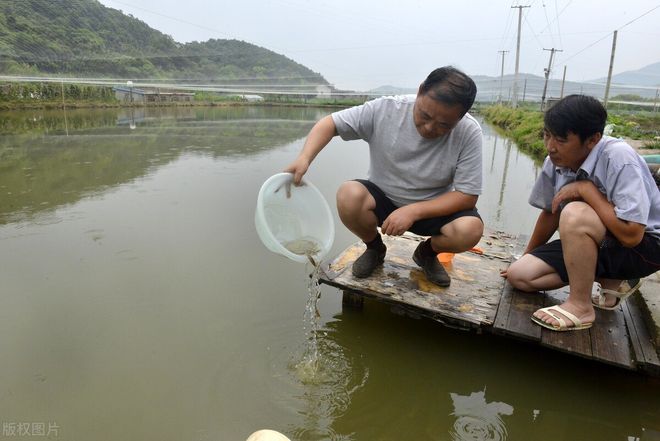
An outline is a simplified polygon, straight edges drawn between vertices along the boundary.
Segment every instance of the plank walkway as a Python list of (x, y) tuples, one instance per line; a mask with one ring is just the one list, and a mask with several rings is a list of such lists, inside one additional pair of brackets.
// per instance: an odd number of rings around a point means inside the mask
[(383, 267), (376, 270), (371, 277), (363, 279), (353, 278), (350, 267), (364, 249), (362, 242), (352, 245), (322, 268), (321, 282), (344, 290), (344, 302), (361, 304), (363, 297), (373, 298), (390, 304), (415, 316), (424, 316), (450, 327), (493, 333), (533, 342), (549, 348), (631, 370), (636, 370), (655, 376), (660, 376), (660, 361), (640, 311), (633, 301), (628, 301), (615, 311), (596, 310), (596, 320), (593, 327), (587, 330), (571, 332), (556, 332), (545, 329), (533, 323), (530, 318), (535, 309), (560, 303), (567, 297), (567, 289), (536, 293), (523, 293), (512, 288), (499, 274), (510, 262), (510, 251), (517, 242), (517, 238), (502, 232), (487, 232), (477, 246), (482, 252), (468, 252), (455, 255), (452, 263), (445, 265), (452, 279), (451, 287), (443, 288), (428, 282), (421, 269), (414, 264), (411, 257), (414, 250), (423, 238), (407, 234), (398, 237), (382, 236), (388, 250)]

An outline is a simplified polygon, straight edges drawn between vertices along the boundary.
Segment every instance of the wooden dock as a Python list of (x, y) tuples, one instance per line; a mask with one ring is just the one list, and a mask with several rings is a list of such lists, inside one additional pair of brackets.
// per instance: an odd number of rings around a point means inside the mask
[(557, 332), (545, 329), (533, 323), (530, 318), (535, 309), (563, 302), (567, 295), (567, 289), (535, 293), (523, 293), (512, 288), (499, 274), (510, 262), (510, 251), (517, 242), (516, 237), (500, 232), (490, 232), (485, 234), (477, 247), (480, 251), (455, 254), (453, 261), (445, 266), (452, 279), (450, 288), (442, 288), (428, 282), (423, 272), (412, 260), (413, 251), (423, 238), (407, 234), (398, 237), (382, 236), (388, 250), (383, 267), (376, 270), (372, 276), (364, 279), (353, 278), (350, 267), (364, 249), (364, 244), (360, 243), (351, 246), (322, 268), (321, 282), (342, 289), (345, 303), (361, 304), (364, 296), (388, 303), (413, 315), (426, 317), (450, 327), (502, 335), (530, 341), (546, 347), (627, 369), (640, 371), (655, 376), (660, 376), (660, 361), (642, 316), (634, 301), (628, 301), (614, 311), (596, 310), (596, 320), (591, 329), (579, 331)]

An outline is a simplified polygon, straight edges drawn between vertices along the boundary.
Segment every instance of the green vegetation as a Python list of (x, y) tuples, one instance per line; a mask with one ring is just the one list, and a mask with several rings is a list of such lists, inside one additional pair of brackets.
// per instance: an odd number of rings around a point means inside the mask
[(655, 140), (644, 143), (644, 147), (645, 149), (649, 149), (660, 150), (660, 140)]
[(136, 78), (157, 78), (216, 79), (219, 83), (250, 84), (275, 80), (280, 84), (328, 84), (321, 75), (283, 56), (266, 49), (238, 40), (210, 40), (206, 42), (177, 43), (171, 37), (151, 28), (142, 21), (102, 5), (96, 0), (22, 0), (0, 2), (0, 73), (10, 75), (56, 75), (95, 77)]
[(620, 94), (609, 98), (610, 101), (622, 101), (643, 102), (652, 102), (655, 100), (651, 98), (645, 98), (635, 94)]
[(61, 107), (63, 98), (67, 106), (72, 107), (83, 102), (88, 106), (98, 106), (102, 107), (119, 104), (111, 87), (74, 84), (43, 83), (8, 83), (0, 84), (0, 109), (40, 107), (47, 108)]
[[(544, 158), (546, 154), (542, 139), (543, 123), (543, 115), (542, 111), (520, 108), (516, 109), (506, 106), (499, 105), (483, 108), (481, 112), (488, 122), (502, 129), (505, 135), (513, 139), (518, 145), (520, 149), (528, 153), (536, 159), (540, 160)], [(643, 112), (631, 114), (614, 113), (610, 111), (608, 115), (608, 124), (613, 124), (612, 136), (646, 141), (643, 147), (651, 149), (660, 149), (660, 140), (656, 138), (660, 135), (660, 117), (657, 113)]]
[(168, 107), (200, 105), (204, 106), (229, 105), (301, 105), (319, 107), (348, 107), (364, 103), (368, 97), (364, 96), (346, 97), (342, 98), (334, 97), (320, 98), (313, 95), (289, 95), (263, 94), (262, 100), (251, 101), (241, 95), (202, 91), (196, 91), (193, 102), (170, 101), (164, 102), (142, 102), (128, 103), (118, 100), (112, 87), (83, 84), (66, 84), (50, 82), (31, 82), (25, 83), (9, 82), (0, 84), (0, 110), (43, 108), (62, 108), (63, 104), (67, 108), (112, 107)]
[(488, 122), (502, 129), (505, 135), (513, 139), (518, 145), (520, 149), (528, 153), (535, 159), (541, 160), (545, 157), (546, 153), (543, 143), (543, 113), (537, 110), (515, 109), (507, 106), (497, 105), (483, 109), (482, 113)]
[(641, 112), (629, 114), (617, 114), (610, 112), (607, 123), (614, 124), (613, 136), (652, 141), (657, 141), (656, 139), (660, 134), (660, 114), (648, 112)]

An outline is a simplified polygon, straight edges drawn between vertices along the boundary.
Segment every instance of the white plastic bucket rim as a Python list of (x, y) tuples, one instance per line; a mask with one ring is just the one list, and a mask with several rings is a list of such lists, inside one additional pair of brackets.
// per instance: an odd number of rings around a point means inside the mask
[[(255, 226), (260, 239), (268, 249), (297, 262), (305, 263), (309, 261), (307, 256), (293, 253), (283, 245), (287, 242), (302, 238), (314, 238), (320, 249), (314, 257), (318, 262), (325, 257), (333, 244), (335, 231), (333, 215), (323, 195), (310, 181), (303, 178), (299, 187), (292, 185), (293, 177), (292, 173), (279, 173), (267, 179), (261, 187), (257, 199), (255, 214)], [(287, 185), (290, 185), (290, 197), (287, 197)]]

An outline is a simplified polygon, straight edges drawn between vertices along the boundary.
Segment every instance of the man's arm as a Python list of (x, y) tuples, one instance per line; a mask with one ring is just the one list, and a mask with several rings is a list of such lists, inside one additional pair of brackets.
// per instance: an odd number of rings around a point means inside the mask
[(582, 200), (592, 207), (609, 232), (611, 232), (624, 247), (633, 247), (640, 243), (644, 234), (645, 226), (639, 223), (626, 221), (618, 218), (614, 209), (615, 207), (598, 189), (591, 181), (577, 181), (562, 187), (553, 200), (552, 212), (558, 212), (558, 208), (562, 202), (577, 200)]
[(446, 216), (459, 211), (468, 210), (474, 208), (479, 197), (475, 195), (470, 195), (457, 191), (451, 191), (431, 200), (418, 202), (401, 207), (391, 213), (385, 220), (381, 228), (382, 232), (389, 235), (401, 235), (411, 227), (413, 223), (419, 220), (435, 217)]
[(310, 131), (307, 137), (302, 150), (294, 162), (285, 168), (283, 172), (288, 172), (293, 173), (295, 186), (299, 184), (303, 176), (307, 171), (311, 163), (318, 154), (330, 141), (337, 133), (336, 127), (331, 115), (328, 115), (317, 122)]
[(559, 212), (550, 212), (542, 209), (538, 217), (533, 231), (524, 252), (526, 254), (539, 246), (548, 242), (548, 241), (557, 230), (559, 223)]

